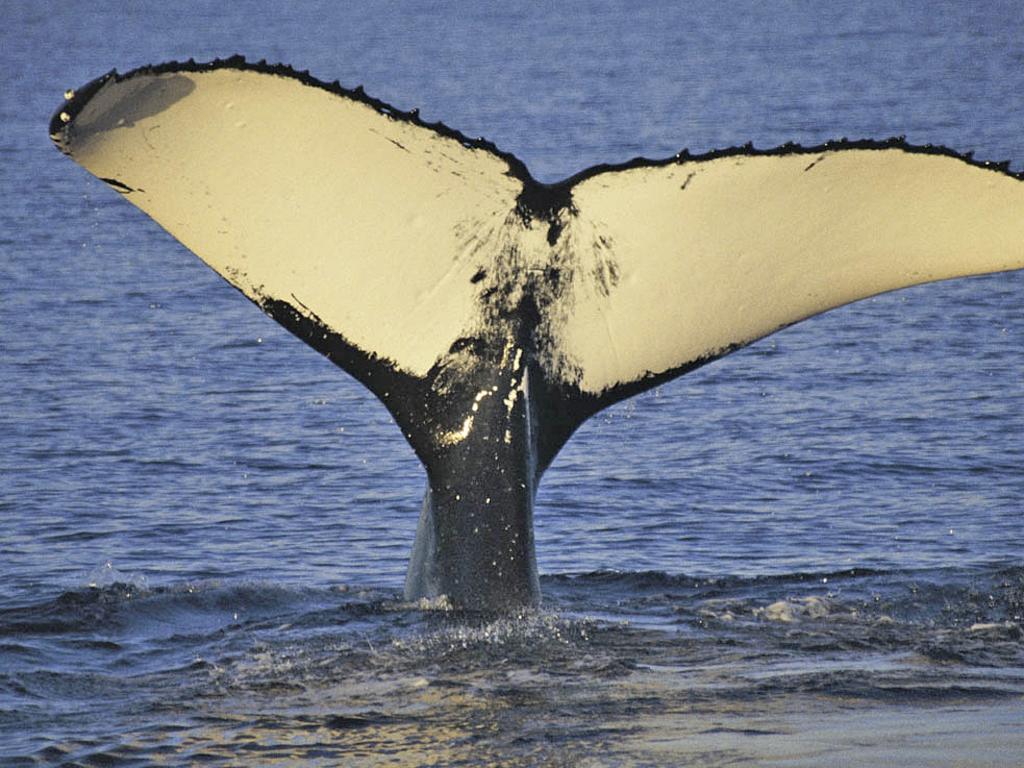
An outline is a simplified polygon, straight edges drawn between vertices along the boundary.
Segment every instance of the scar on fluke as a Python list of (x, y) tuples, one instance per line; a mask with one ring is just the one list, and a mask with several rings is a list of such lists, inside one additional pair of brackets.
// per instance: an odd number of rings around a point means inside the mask
[[(782, 328), (852, 301), (923, 282), (1024, 267), (1024, 184), (1007, 163), (985, 163), (945, 147), (910, 144), (905, 138), (838, 140), (814, 146), (740, 147), (597, 165), (556, 183), (539, 183), (520, 159), (490, 143), (339, 85), (287, 67), (235, 57), (206, 63), (170, 63), (109, 73), (67, 94), (48, 125), (54, 145), (156, 220), (275, 320), (359, 381), (381, 400), (426, 469), (427, 483), (404, 591), (409, 599), (446, 597), (454, 607), (495, 610), (536, 604), (540, 598), (533, 534), (534, 499), (543, 474), (580, 424), (615, 403), (706, 365)], [(828, 173), (806, 173), (826, 159)]]
[(804, 172), (810, 171), (813, 168), (824, 159), (825, 155), (820, 155), (814, 160), (804, 168)]

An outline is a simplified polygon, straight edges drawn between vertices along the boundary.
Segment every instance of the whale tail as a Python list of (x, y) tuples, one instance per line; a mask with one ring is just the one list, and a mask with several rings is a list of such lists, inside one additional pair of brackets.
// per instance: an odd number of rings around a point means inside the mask
[(605, 406), (699, 367), (795, 322), (865, 297), (924, 282), (1024, 267), (1024, 183), (1003, 164), (984, 164), (941, 147), (909, 145), (902, 140), (835, 142), (816, 147), (742, 148), (590, 168), (557, 184), (536, 183), (522, 162), (492, 145), (367, 96), (292, 70), (235, 58), (203, 64), (175, 63), (104, 75), (68, 96), (50, 124), (55, 145), (150, 216), (269, 315), (363, 383), (385, 404), (428, 471), (428, 487), (406, 588), (409, 598), (442, 595), (470, 608), (534, 602), (539, 598), (532, 534), (533, 497), (541, 475), (580, 423)]

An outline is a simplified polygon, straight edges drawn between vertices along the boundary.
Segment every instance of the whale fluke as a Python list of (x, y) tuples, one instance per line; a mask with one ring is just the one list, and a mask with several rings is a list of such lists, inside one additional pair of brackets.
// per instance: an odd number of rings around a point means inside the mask
[(1020, 175), (938, 146), (913, 146), (903, 140), (834, 142), (815, 147), (739, 148), (593, 167), (557, 184), (537, 183), (520, 160), (483, 141), (367, 96), (290, 69), (233, 58), (206, 63), (173, 63), (107, 74), (71, 93), (53, 117), (49, 132), (57, 147), (150, 216), (273, 318), (363, 383), (386, 405), (427, 470), (428, 483), (406, 585), (407, 598), (447, 596), (458, 607), (496, 609), (539, 601), (532, 526), (533, 498), (543, 472), (579, 424), (604, 407), (710, 362), (793, 323), (864, 297), (930, 281), (1024, 267), (1024, 184)]

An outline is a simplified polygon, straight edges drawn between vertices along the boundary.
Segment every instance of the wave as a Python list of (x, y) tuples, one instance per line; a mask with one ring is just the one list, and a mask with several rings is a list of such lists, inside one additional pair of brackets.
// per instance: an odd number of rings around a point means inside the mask
[[(653, 571), (547, 575), (543, 581), (547, 607), (505, 616), (470, 614), (403, 601), (394, 589), (337, 585), (283, 585), (269, 582), (214, 580), (156, 585), (106, 569), (93, 584), (0, 612), (0, 735), (31, 761), (55, 757), (49, 734), (58, 734), (64, 760), (93, 760), (100, 752), (75, 740), (83, 728), (104, 744), (117, 742), (126, 728), (178, 743), (179, 734), (221, 734), (234, 746), (240, 727), (270, 740), (314, 733), (342, 746), (428, 736), (435, 718), (471, 724), (470, 733), (516, 713), (508, 732), (561, 719), (574, 730), (586, 722), (678, 712), (710, 714), (715, 722), (739, 713), (760, 713), (769, 701), (813, 709), (885, 704), (974, 707), (1024, 696), (1024, 646), (1019, 615), (1024, 601), (1024, 566), (1000, 564), (970, 570), (890, 571), (859, 569), (763, 576), (691, 576)], [(45, 739), (34, 724), (42, 717), (50, 724)], [(128, 759), (119, 751), (108, 763)]]
[(322, 605), (336, 612), (347, 606), (352, 614), (365, 614), (367, 607), (391, 597), (390, 593), (369, 589), (293, 587), (254, 581), (227, 582), (219, 580), (180, 583), (150, 588), (144, 580), (103, 583), (66, 591), (49, 599), (0, 611), (0, 637), (100, 632), (111, 634), (153, 634), (147, 628), (159, 634), (180, 634), (184, 628), (209, 630), (211, 626), (251, 624), (301, 612), (309, 612)]
[[(541, 577), (546, 609), (576, 614), (589, 607), (600, 614), (628, 613), (638, 605), (672, 607), (677, 616), (696, 606), (745, 606), (745, 613), (765, 621), (791, 622), (797, 619), (837, 618), (857, 608), (861, 615), (966, 627), (1024, 622), (1024, 565), (997, 563), (968, 569), (947, 568), (891, 570), (864, 568), (749, 576), (697, 576), (656, 571), (599, 571), (545, 575)], [(39, 601), (0, 610), (0, 637), (132, 627), (133, 623), (160, 622), (207, 615), (237, 622), (261, 622), (281, 615), (314, 617), (326, 611), (338, 621), (431, 608), (444, 611), (445, 606), (404, 603), (396, 590), (385, 587), (337, 585), (323, 586), (291, 585), (252, 580), (209, 579), (151, 586), (144, 577), (124, 575), (108, 565), (90, 576), (89, 584)], [(463, 621), (473, 622), (473, 614), (464, 614)]]
[(276, 691), (285, 696), (318, 689), (330, 681), (398, 679), (412, 686), (426, 673), (469, 677), (501, 669), (552, 680), (563, 676), (595, 681), (665, 669), (706, 676), (706, 669), (727, 669), (727, 685), (721, 680), (707, 688), (707, 696), (723, 685), (739, 696), (756, 696), (766, 690), (884, 698), (897, 692), (947, 698), (1024, 693), (1024, 566), (996, 564), (971, 570), (888, 571), (861, 569), (755, 577), (696, 577), (652, 571), (557, 574), (544, 577), (545, 607), (512, 615), (469, 614), (404, 602), (393, 589), (351, 586), (292, 586), (265, 582), (213, 580), (150, 586), (143, 580), (120, 581), (70, 590), (42, 601), (0, 611), (0, 658), (5, 669), (0, 689), (25, 701), (46, 700), (60, 691), (72, 698), (122, 688), (125, 678), (147, 691), (188, 690), (196, 697)]

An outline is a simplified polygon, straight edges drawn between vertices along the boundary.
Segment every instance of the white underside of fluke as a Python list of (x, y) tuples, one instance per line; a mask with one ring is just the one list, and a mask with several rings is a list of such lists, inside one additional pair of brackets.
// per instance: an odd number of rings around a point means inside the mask
[(290, 77), (227, 69), (204, 72), (165, 73), (107, 82), (72, 122), (66, 145), (74, 159), (100, 178), (113, 179), (131, 190), (125, 196), (252, 299), (276, 298), (315, 315), (357, 347), (390, 360), (409, 373), (422, 375), (476, 317), (476, 286), (469, 281), (488, 257), (488, 245), (504, 226), (523, 184), (506, 175), (508, 165), (492, 154), (381, 113), (369, 105), (301, 84)]
[(595, 394), (721, 354), (812, 315), (878, 293), (938, 279), (1024, 267), (1024, 184), (1018, 178), (944, 154), (879, 148), (735, 154), (586, 173), (571, 189), (571, 205), (554, 212), (558, 236), (549, 243), (549, 222), (516, 209), (524, 184), (505, 156), (389, 112), (386, 108), (284, 74), (226, 67), (139, 72), (105, 81), (54, 139), (76, 161), (113, 186), (252, 299), (278, 299), (321, 321), (350, 344), (421, 377), (461, 338), (480, 328), (484, 294), (497, 280), (526, 282), (524, 275), (558, 265), (561, 283), (541, 320), (553, 353), (540, 361), (552, 378)]
[(837, 150), (816, 155), (737, 156), (600, 174), (579, 183), (572, 192), (580, 217), (567, 226), (599, 232), (616, 266), (617, 282), (606, 291), (597, 280), (575, 280), (559, 342), (566, 355), (580, 364), (583, 390), (594, 392), (635, 379), (645, 371), (655, 374), (753, 341), (813, 315), (876, 294), (930, 281), (1024, 267), (1024, 182), (947, 156), (892, 149)]

